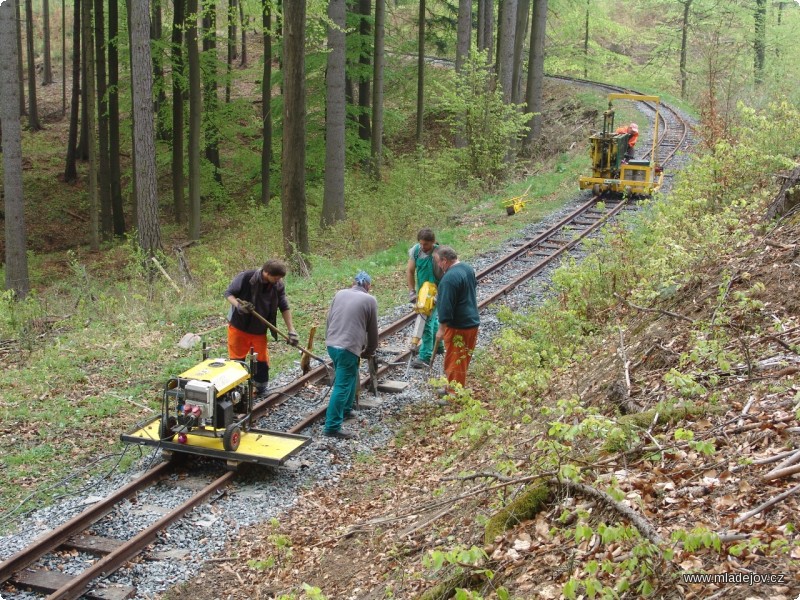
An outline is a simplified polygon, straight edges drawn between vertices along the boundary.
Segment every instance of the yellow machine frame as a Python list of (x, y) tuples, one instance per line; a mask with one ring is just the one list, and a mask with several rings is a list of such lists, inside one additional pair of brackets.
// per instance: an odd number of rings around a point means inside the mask
[[(582, 176), (579, 180), (580, 189), (592, 189), (593, 193), (598, 194), (608, 191), (621, 194), (651, 195), (659, 189), (663, 180), (663, 172), (659, 164), (657, 155), (659, 118), (659, 97), (638, 94), (612, 93), (608, 95), (608, 109), (603, 114), (604, 118), (603, 131), (590, 137), (590, 155), (593, 171), (592, 177)], [(624, 161), (620, 155), (620, 147), (627, 138), (622, 134), (615, 134), (613, 100), (626, 100), (652, 102), (656, 107), (655, 124), (652, 137), (652, 147), (649, 159)]]

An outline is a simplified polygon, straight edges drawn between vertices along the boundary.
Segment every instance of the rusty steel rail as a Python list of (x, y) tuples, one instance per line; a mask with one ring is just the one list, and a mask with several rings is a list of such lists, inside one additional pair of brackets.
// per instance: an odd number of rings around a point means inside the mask
[(232, 471), (228, 471), (199, 491), (186, 501), (97, 562), (57, 590), (47, 596), (47, 600), (72, 600), (86, 594), (93, 580), (108, 576), (122, 566), (131, 558), (135, 556), (156, 539), (158, 533), (190, 511), (219, 488), (227, 484), (235, 477), (236, 473)]
[(31, 545), (18, 552), (0, 564), (0, 583), (7, 581), (18, 571), (27, 567), (46, 554), (57, 548), (69, 538), (84, 530), (110, 512), (116, 504), (129, 497), (139, 490), (151, 485), (162, 478), (172, 469), (168, 463), (162, 463), (94, 505), (55, 529), (50, 531), (36, 539)]
[(46, 578), (41, 582), (31, 584), (31, 578), (36, 579), (37, 571), (24, 572), (45, 555), (69, 543), (70, 539), (87, 530), (93, 524), (113, 510), (116, 505), (145, 488), (158, 482), (173, 470), (173, 464), (165, 462), (156, 466), (107, 497), (55, 529), (39, 537), (30, 545), (0, 564), (0, 582), (21, 583), (21, 587), (32, 586), (47, 594), (47, 600), (69, 600), (78, 598), (91, 592), (92, 583), (111, 574), (140, 552), (156, 539), (158, 533), (183, 516), (221, 487), (228, 484), (236, 474), (230, 470), (207, 485), (188, 499), (129, 540), (125, 541), (111, 540), (115, 547), (90, 567), (76, 576), (68, 577), (62, 576), (55, 580)]

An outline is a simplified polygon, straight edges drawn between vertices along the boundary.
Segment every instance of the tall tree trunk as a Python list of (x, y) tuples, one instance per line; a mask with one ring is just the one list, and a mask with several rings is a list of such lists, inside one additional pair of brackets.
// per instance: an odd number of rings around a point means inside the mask
[(240, 66), (245, 67), (247, 64), (247, 38), (246, 34), (247, 25), (249, 22), (249, 17), (246, 19), (244, 11), (244, 2), (239, 1), (239, 12), (241, 36), (241, 45)]
[(42, 129), (38, 116), (36, 86), (35, 58), (34, 53), (33, 23), (32, 4), (32, 0), (25, 0), (26, 12), (26, 35), (27, 57), (28, 81), (28, 117), (29, 129), (35, 132)]
[(232, 29), (230, 38), (232, 43), (232, 59), (234, 60), (239, 57), (237, 46), (238, 29), (237, 24), (239, 17), (239, 11), (238, 0), (229, 0), (229, 5), (230, 21)]
[(583, 74), (584, 80), (588, 78), (589, 49), (590, 20), (590, 4), (591, 0), (586, 0), (585, 26), (584, 37), (584, 67)]
[(384, 48), (386, 6), (386, 0), (375, 0), (375, 22), (374, 27), (375, 38), (373, 52), (373, 84), (371, 149), (372, 175), (376, 180), (380, 180), (382, 167), (383, 108), (383, 87), (384, 65), (385, 58)]
[(503, 0), (502, 5), (500, 29), (498, 33), (498, 77), (502, 88), (504, 101), (507, 105), (512, 101), (513, 93), (513, 70), (516, 24), (517, 0)]
[(361, 75), (359, 78), (358, 93), (359, 115), (359, 138), (366, 141), (371, 140), (370, 110), (371, 102), (370, 94), (371, 82), (367, 73), (371, 64), (371, 59), (367, 39), (371, 36), (372, 30), (370, 19), (372, 13), (371, 6), (371, 0), (358, 0), (358, 10), (361, 17), (359, 27), (359, 34), (361, 38), (361, 50), (359, 56), (359, 62)]
[[(81, 112), (80, 117), (80, 127), (77, 154), (78, 159), (83, 161), (88, 160), (88, 129), (87, 100), (86, 96), (87, 84), (87, 76), (85, 56), (85, 40), (82, 32), (81, 39), (81, 43), (84, 60), (80, 63), (80, 95), (81, 101), (80, 108)], [(89, 2), (91, 6), (92, 0), (82, 0), (82, 2)], [(83, 31), (83, 23), (81, 27)]]
[(175, 0), (171, 40), (172, 46), (172, 179), (173, 204), (175, 219), (178, 224), (183, 224), (185, 220), (184, 183), (184, 151), (183, 147), (184, 131), (184, 91), (182, 83), (185, 76), (185, 70), (183, 54), (183, 28), (186, 17), (185, 12), (185, 0)]
[(207, 0), (203, 16), (203, 50), (206, 57), (206, 66), (204, 84), (204, 108), (203, 112), (204, 122), (205, 152), (206, 158), (212, 165), (215, 180), (221, 184), (222, 180), (220, 168), (219, 141), (219, 132), (216, 124), (218, 100), (217, 71), (217, 47), (216, 0)]
[(263, 43), (263, 61), (264, 59), (262, 78), (262, 141), (261, 164), (261, 201), (264, 206), (268, 206), (271, 196), (272, 132), (271, 94), (272, 88), (272, 65), (271, 4), (270, 0), (264, 0), (262, 7)]
[(494, 0), (484, 0), (485, 5), (484, 18), (484, 47), (487, 51), (487, 64), (491, 65), (494, 61), (493, 53), (495, 45), (494, 40), (495, 21), (494, 4)]
[(515, 37), (513, 63), (512, 84), (513, 88), (512, 93), (512, 102), (519, 105), (522, 101), (522, 84), (524, 43), (527, 38), (528, 21), (530, 13), (530, 0), (518, 0), (516, 23), (515, 24)]
[(94, 20), (95, 26), (94, 39), (97, 91), (99, 149), (98, 174), (98, 196), (100, 205), (101, 229), (104, 238), (108, 239), (112, 233), (112, 209), (110, 191), (109, 134), (106, 63), (105, 56), (105, 25), (103, 0), (94, 0)]
[(115, 236), (122, 237), (125, 233), (125, 218), (122, 198), (120, 158), (120, 135), (119, 128), (120, 124), (119, 107), (119, 54), (118, 50), (119, 36), (119, 29), (118, 0), (109, 0), (108, 21), (109, 40), (113, 41), (108, 48), (108, 58), (109, 82), (108, 99), (109, 121), (109, 178), (113, 225)]
[(64, 178), (65, 182), (74, 182), (77, 178), (77, 147), (80, 92), (81, 34), (80, 16), (81, 12), (81, 0), (74, 0), (73, 10), (72, 69), (71, 108)]
[(227, 40), (226, 74), (225, 87), (225, 103), (230, 103), (231, 93), (231, 87), (232, 67), (233, 61), (237, 56), (236, 39), (237, 29), (236, 24), (237, 16), (237, 9), (236, 0), (229, 0), (229, 4), (227, 12), (228, 35)]
[(416, 138), (417, 144), (421, 144), (424, 124), (424, 110), (425, 56), (425, 22), (426, 4), (425, 0), (420, 0), (418, 23), (418, 44), (417, 77), (417, 102), (416, 125)]
[(688, 35), (690, 11), (693, 0), (683, 0), (683, 17), (681, 31), (680, 68), (681, 90), (681, 99), (686, 99), (688, 80), (688, 75), (686, 66), (687, 62), (688, 44)]
[(527, 112), (531, 114), (531, 118), (528, 124), (530, 128), (526, 135), (525, 146), (528, 153), (532, 151), (534, 142), (541, 136), (542, 124), (544, 69), (544, 53), (546, 33), (546, 23), (548, 0), (533, 0), (534, 4), (530, 39), (528, 76), (526, 91), (526, 98)]
[[(472, 5), (472, 0), (459, 0), (459, 4), (457, 22), (457, 32), (456, 55), (455, 68), (456, 74), (460, 75), (463, 71), (469, 56), (471, 45)], [(461, 121), (455, 135), (454, 144), (456, 148), (463, 148), (467, 146), (464, 123)]]
[(305, 101), (305, 38), (306, 0), (291, 0), (283, 4), (283, 48), (284, 98), (283, 121), (282, 184), (281, 196), (282, 204), (282, 225), (284, 253), (287, 257), (302, 260), (294, 255), (298, 252), (305, 254), (309, 251), (305, 181), (306, 156), (305, 123), (306, 112)]
[(455, 66), (456, 73), (461, 73), (464, 65), (469, 56), (471, 41), (472, 9), (472, 0), (459, 0), (457, 27), (456, 57)]
[(166, 93), (164, 80), (163, 53), (161, 42), (163, 35), (163, 25), (161, 0), (152, 0), (149, 33), (151, 41), (151, 49), (153, 76), (153, 86), (155, 90), (155, 98), (154, 109), (156, 116), (156, 132), (159, 140), (168, 140), (171, 132), (164, 109), (166, 102)]
[(189, 202), (189, 236), (191, 240), (199, 240), (201, 221), (200, 168), (200, 144), (202, 103), (201, 92), (201, 81), (197, 23), (198, 17), (198, 0), (187, 0), (187, 17), (186, 36), (189, 83), (189, 120), (188, 155), (188, 168), (189, 178), (188, 182)]
[(25, 221), (22, 170), (21, 126), (19, 104), (19, 78), (17, 54), (18, 49), (17, 45), (18, 29), (14, 3), (8, 1), (0, 3), (0, 125), (2, 129), (3, 183), (5, 222), (5, 289), (13, 291), (17, 299), (24, 299), (30, 290), (27, 260), (27, 238)]
[(485, 49), (485, 15), (487, 0), (477, 0), (477, 7), (476, 46), (478, 51), (481, 51)]
[(328, 49), (326, 80), (326, 143), (323, 205), (321, 219), (321, 227), (328, 227), (346, 218), (344, 194), (345, 154), (345, 121), (346, 117), (345, 94), (345, 47), (346, 5), (345, 0), (329, 0), (328, 15), (333, 26), (328, 25)]
[[(21, 27), (17, 27), (17, 53), (18, 79), (20, 110), (21, 115), (27, 115), (27, 110), (25, 102), (24, 83), (24, 76), (22, 38), (22, 31)], [(21, 0), (14, 0), (15, 12), (16, 20), (18, 24), (21, 23)]]
[(88, 182), (90, 229), (90, 246), (92, 251), (99, 251), (99, 221), (97, 179), (97, 152), (95, 127), (96, 93), (94, 75), (95, 70), (92, 31), (92, 4), (89, 0), (82, 3), (82, 28), (83, 50), (87, 74), (86, 102), (87, 106), (87, 128), (88, 132), (87, 147), (89, 161), (88, 168)]
[[(130, 114), (131, 128), (131, 146), (132, 150), (131, 155), (131, 174), (132, 172), (131, 185), (130, 201), (132, 212), (132, 221), (138, 225), (138, 198), (136, 174), (136, 161), (137, 157), (136, 148), (136, 135), (135, 124), (136, 116), (133, 109)], [(128, 46), (129, 64), (133, 64), (133, 46), (132, 3), (135, 0), (126, 0), (127, 24), (128, 38), (129, 42)], [(149, 12), (149, 0), (147, 0), (148, 10)]]
[(43, 63), (42, 86), (53, 84), (52, 62), (51, 55), (51, 39), (50, 19), (49, 0), (43, 0), (42, 8), (43, 12), (42, 16), (43, 22)]
[(62, 93), (62, 119), (66, 114), (66, 0), (61, 0), (62, 15), (61, 26), (61, 58), (62, 56), (61, 65)]
[(148, 3), (143, 0), (134, 0), (131, 7), (131, 45), (132, 108), (134, 115), (134, 151), (136, 155), (136, 166), (134, 175), (136, 180), (138, 240), (140, 247), (151, 256), (161, 248), (155, 157), (155, 129), (152, 106), (153, 79), (152, 60), (150, 45)]
[(754, 74), (755, 84), (763, 84), (766, 53), (766, 20), (767, 0), (755, 0), (756, 7), (754, 13)]

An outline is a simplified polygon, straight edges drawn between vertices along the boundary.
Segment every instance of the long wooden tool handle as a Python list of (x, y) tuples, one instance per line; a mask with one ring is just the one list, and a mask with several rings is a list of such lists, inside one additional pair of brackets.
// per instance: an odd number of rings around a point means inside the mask
[[(289, 336), (281, 331), (256, 311), (252, 309), (251, 314), (253, 315), (268, 327), (272, 331), (278, 334), (288, 342), (290, 342)], [(299, 345), (294, 346), (302, 352), (322, 363), (325, 364), (325, 360), (306, 349), (298, 344)], [(237, 298), (237, 303), (242, 301)]]

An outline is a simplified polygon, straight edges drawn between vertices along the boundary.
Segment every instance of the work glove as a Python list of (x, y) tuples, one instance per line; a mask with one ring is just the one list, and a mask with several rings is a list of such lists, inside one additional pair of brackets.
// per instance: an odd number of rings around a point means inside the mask
[(409, 303), (414, 304), (416, 303), (417, 299), (417, 293), (413, 291), (409, 291), (408, 298)]
[(292, 346), (298, 346), (299, 342), (299, 337), (297, 333), (293, 331), (292, 331), (288, 333), (288, 343)]
[(241, 314), (251, 314), (255, 308), (253, 304), (245, 300), (239, 300), (238, 302), (237, 311)]
[(371, 359), (374, 355), (374, 353), (368, 353), (367, 351), (363, 351), (360, 356), (363, 359), (367, 360)]

